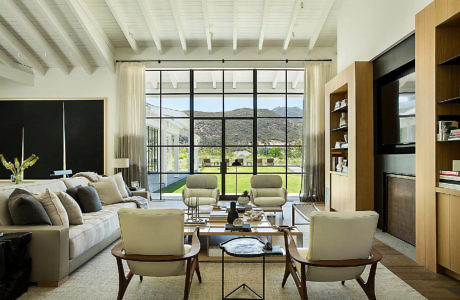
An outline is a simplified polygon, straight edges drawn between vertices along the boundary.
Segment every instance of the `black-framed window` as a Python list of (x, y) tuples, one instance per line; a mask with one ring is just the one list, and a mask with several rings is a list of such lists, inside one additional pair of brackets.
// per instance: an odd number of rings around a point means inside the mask
[[(283, 179), (283, 185), (287, 188), (289, 193), (298, 193), (300, 189), (301, 172), (303, 99), (304, 95), (304, 69), (226, 69), (162, 70), (146, 70), (146, 102), (147, 148), (149, 187), (155, 198), (166, 198), (170, 194), (179, 194), (184, 186), (186, 177), (190, 174), (199, 173), (215, 174), (219, 176), (219, 189), (227, 194), (239, 193), (250, 188), (249, 179), (254, 174), (279, 174)], [(237, 169), (230, 164), (237, 158), (243, 165)], [(223, 161), (226, 165), (225, 177), (221, 174)], [(234, 185), (238, 171), (238, 191)]]

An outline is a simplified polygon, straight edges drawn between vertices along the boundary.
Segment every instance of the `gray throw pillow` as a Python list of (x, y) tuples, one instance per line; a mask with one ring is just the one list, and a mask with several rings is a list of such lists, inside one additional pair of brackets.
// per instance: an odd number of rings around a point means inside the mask
[(8, 205), (9, 209), (14, 225), (52, 225), (51, 221), (49, 217), (41, 203), (30, 193), (24, 190), (20, 189), (15, 189), (8, 199)]
[(78, 202), (78, 192), (77, 194), (78, 188), (82, 187), (82, 185), (78, 185), (78, 186), (67, 189), (66, 193), (69, 195)]
[(83, 213), (96, 212), (102, 210), (101, 200), (100, 199), (95, 188), (91, 186), (82, 186), (78, 188), (77, 192), (78, 196), (78, 200), (77, 201), (81, 208)]

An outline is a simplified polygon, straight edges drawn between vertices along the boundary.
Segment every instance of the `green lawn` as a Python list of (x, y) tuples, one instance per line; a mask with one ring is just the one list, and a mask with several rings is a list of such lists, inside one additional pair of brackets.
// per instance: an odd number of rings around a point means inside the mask
[[(238, 193), (242, 193), (245, 189), (249, 191), (250, 187), (250, 179), (253, 174), (240, 174), (243, 173), (248, 173), (253, 171), (252, 167), (248, 167), (238, 167)], [(288, 193), (298, 193), (300, 188), (301, 179), (301, 175), (299, 174), (288, 173)], [(182, 193), (183, 188), (185, 187), (185, 179), (182, 180), (167, 187), (162, 190), (163, 193)], [(226, 174), (226, 192), (229, 194), (234, 194), (236, 186), (236, 174)], [(276, 173), (285, 171), (285, 167), (259, 167), (258, 170), (259, 174), (270, 172)], [(201, 173), (215, 173), (219, 172), (219, 167), (205, 167), (200, 170)], [(221, 174), (215, 174), (218, 179), (218, 188), (222, 193), (221, 180)], [(279, 174), (282, 178), (284, 187), (286, 187), (285, 174)], [(235, 172), (235, 167), (229, 167), (228, 170), (229, 173)]]

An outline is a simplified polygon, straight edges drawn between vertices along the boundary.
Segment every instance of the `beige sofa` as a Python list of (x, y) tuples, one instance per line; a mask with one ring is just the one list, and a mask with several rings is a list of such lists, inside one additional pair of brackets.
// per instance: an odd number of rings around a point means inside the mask
[(88, 186), (88, 179), (81, 177), (65, 179), (46, 180), (12, 186), (0, 187), (0, 232), (32, 232), (32, 237), (29, 246), (29, 252), (32, 258), (32, 265), (31, 282), (37, 282), (39, 286), (56, 286), (67, 279), (68, 275), (95, 255), (120, 237), (117, 213), (118, 209), (124, 207), (135, 208), (136, 204), (132, 202), (119, 203), (111, 205), (105, 205), (101, 211), (83, 214), (83, 225), (59, 226), (13, 226), (8, 207), (8, 196), (17, 188), (21, 188), (33, 193), (44, 193), (47, 188), (54, 192), (65, 192), (68, 188), (80, 185)]

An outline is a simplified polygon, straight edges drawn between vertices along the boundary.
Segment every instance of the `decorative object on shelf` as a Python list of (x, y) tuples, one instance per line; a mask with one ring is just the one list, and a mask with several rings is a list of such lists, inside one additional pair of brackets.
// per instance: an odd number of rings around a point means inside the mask
[(342, 112), (341, 115), (339, 123), (339, 127), (341, 128), (342, 127), (346, 127), (348, 125), (347, 120), (347, 114), (346, 112)]
[(342, 167), (342, 172), (344, 173), (348, 173), (348, 161), (345, 157), (343, 160)]
[(348, 143), (348, 134), (344, 134), (344, 137), (345, 143), (349, 144)]
[(453, 160), (452, 163), (452, 171), (460, 171), (460, 160)]
[(336, 171), (338, 172), (342, 172), (343, 163), (344, 157), (338, 157), (338, 162), (336, 166)]
[(243, 196), (238, 197), (238, 201), (239, 205), (244, 206), (246, 206), (249, 202), (250, 201), (248, 191), (245, 190), (242, 195)]
[(14, 182), (15, 184), (19, 184), (22, 180), (23, 178), (23, 174), (26, 169), (32, 166), (38, 161), (39, 157), (34, 154), (31, 155), (31, 156), (24, 160), (20, 163), (17, 157), (14, 158), (14, 163), (9, 162), (8, 163), (3, 155), (4, 154), (0, 154), (0, 159), (3, 165), (6, 169), (11, 171), (13, 176), (14, 176)]
[(263, 217), (264, 213), (262, 210), (253, 210), (245, 213), (245, 215), (248, 221), (261, 221)]
[(339, 141), (338, 140), (335, 144), (335, 148), (338, 149), (340, 149), (342, 146), (343, 142)]
[(341, 108), (341, 101), (337, 101), (334, 106), (334, 110), (337, 110)]
[(232, 164), (236, 169), (235, 184), (235, 195), (237, 195), (238, 194), (237, 189), (237, 182), (238, 170), (238, 166), (242, 166), (242, 162), (241, 164), (240, 160), (236, 159), (235, 160)]
[(227, 220), (228, 224), (233, 224), (233, 222), (235, 219), (239, 217), (238, 213), (236, 209), (236, 202), (234, 201), (232, 201), (230, 207), (230, 209), (228, 213)]
[(347, 99), (343, 99), (341, 102), (341, 107), (346, 107), (347, 105)]
[(188, 218), (185, 220), (185, 224), (207, 224), (206, 220), (200, 218), (200, 212), (199, 197), (191, 197), (190, 199), (190, 203), (191, 203), (195, 202), (195, 206), (191, 205), (188, 206), (187, 211)]
[[(458, 129), (459, 123), (456, 121), (439, 121), (438, 124), (438, 141), (446, 141), (452, 139), (450, 138), (450, 134), (452, 130), (454, 130)], [(455, 136), (452, 140), (456, 139)]]
[(242, 227), (244, 224), (244, 222), (242, 218), (239, 217), (235, 219), (232, 224), (233, 224), (234, 227)]

